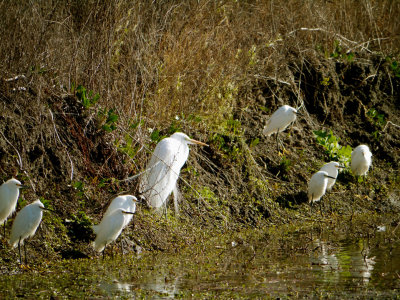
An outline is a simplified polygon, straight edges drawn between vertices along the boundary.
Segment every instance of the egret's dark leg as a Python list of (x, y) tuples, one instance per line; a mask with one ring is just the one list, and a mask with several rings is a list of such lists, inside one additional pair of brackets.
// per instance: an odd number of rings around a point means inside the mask
[(120, 242), (121, 252), (123, 256), (124, 254), (123, 241), (121, 237)]
[(366, 176), (363, 176), (363, 178), (364, 190), (367, 191), (367, 180)]
[(278, 127), (276, 134), (276, 141), (278, 154), (280, 152), (279, 145), (279, 140), (278, 136), (279, 132), (279, 128)]
[(360, 188), (359, 181), (360, 176), (356, 176), (357, 184), (357, 193), (360, 194), (361, 194)]
[(312, 195), (310, 205), (312, 208), (313, 206), (313, 193)]
[(105, 253), (106, 245), (108, 244), (105, 244), (103, 251), (103, 261), (105, 258)]
[(20, 264), (22, 264), (22, 260), (20, 247), (21, 237), (19, 238), (18, 247), (20, 260)]
[(329, 212), (332, 213), (333, 212), (332, 208), (332, 204), (328, 198), (327, 203)]
[(25, 260), (25, 265), (27, 265), (27, 261), (26, 246), (26, 242), (23, 244), (24, 248)]
[(6, 235), (6, 219), (3, 224), (4, 235), (3, 236), (5, 239)]
[(167, 220), (167, 200), (165, 200), (164, 205), (165, 220), (166, 218)]
[(319, 201), (320, 208), (320, 212), (322, 218), (323, 217), (322, 210), (322, 196)]

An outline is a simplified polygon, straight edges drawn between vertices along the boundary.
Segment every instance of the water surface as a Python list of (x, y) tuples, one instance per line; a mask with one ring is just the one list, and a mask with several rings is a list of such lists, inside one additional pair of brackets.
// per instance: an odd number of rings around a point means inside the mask
[(218, 297), (227, 298), (238, 297), (251, 298), (320, 296), (347, 297), (396, 297), (400, 284), (400, 243), (382, 238), (379, 231), (373, 239), (342, 239), (334, 242), (321, 236), (302, 234), (291, 236), (287, 243), (282, 241), (276, 244), (262, 238), (256, 243), (249, 243), (239, 239), (223, 244), (214, 243), (212, 249), (203, 249), (201, 246), (175, 254), (159, 253), (143, 253), (139, 256), (133, 255), (118, 256), (104, 260), (98, 259), (68, 260), (57, 266), (50, 265), (38, 270), (22, 271), (14, 275), (1, 276), (0, 283), (3, 297), (23, 297), (47, 298), (52, 295), (61, 298), (91, 297), (98, 298), (107, 297), (167, 299), (179, 297), (210, 298)]

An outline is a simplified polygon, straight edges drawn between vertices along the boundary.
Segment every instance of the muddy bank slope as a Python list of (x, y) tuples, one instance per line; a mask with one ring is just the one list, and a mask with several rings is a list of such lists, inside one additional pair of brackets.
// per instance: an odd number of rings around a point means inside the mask
[[(270, 225), (358, 214), (385, 214), (399, 211), (400, 79), (394, 27), (387, 31), (390, 39), (363, 44), (354, 35), (355, 42), (326, 30), (293, 30), (282, 23), (271, 32), (265, 29), (272, 17), (264, 10), (244, 5), (229, 3), (210, 11), (205, 7), (182, 6), (171, 8), (191, 12), (184, 21), (173, 15), (146, 26), (135, 19), (139, 27), (132, 28), (122, 21), (138, 15), (126, 13), (123, 7), (93, 7), (95, 12), (116, 27), (104, 27), (89, 15), (85, 26), (79, 28), (77, 19), (59, 36), (59, 31), (50, 26), (42, 30), (42, 40), (32, 42), (44, 56), (33, 59), (35, 48), (25, 48), (32, 60), (21, 59), (19, 44), (6, 43), (5, 49), (15, 49), (7, 54), (0, 84), (0, 176), (4, 181), (13, 175), (31, 188), (22, 191), (17, 210), (38, 198), (58, 213), (45, 215), (38, 235), (32, 238), (29, 251), (34, 260), (40, 256), (52, 259), (95, 256), (90, 246), (93, 236), (90, 226), (98, 222), (111, 199), (121, 193), (138, 194), (137, 179), (124, 180), (142, 171), (156, 144), (161, 138), (179, 130), (211, 146), (202, 148), (193, 146), (188, 162), (182, 170), (179, 185), (183, 197), (180, 216), (170, 213), (168, 221), (140, 206), (132, 224), (124, 233), (125, 250), (133, 250), (137, 245), (147, 250), (173, 250), (202, 241), (214, 232), (225, 233), (251, 227), (262, 228)], [(326, 161), (337, 160), (347, 165), (351, 149), (360, 144), (368, 144), (373, 154), (373, 166), (366, 181), (360, 182), (347, 170), (341, 173), (335, 186), (325, 199), (323, 209), (307, 205), (306, 189), (308, 180)], [(302, 114), (291, 129), (280, 135), (285, 149), (278, 154), (274, 137), (263, 137), (262, 130), (270, 114), (285, 103), (299, 108)], [(68, 61), (56, 51), (46, 57), (47, 49), (57, 49), (54, 41), (68, 37), (81, 42), (79, 33), (86, 37), (79, 48), (64, 48), (65, 55), (71, 51), (75, 60)], [(57, 20), (65, 14), (77, 17), (77, 12), (56, 8), (43, 8), (41, 22), (50, 18)], [(17, 261), (17, 255), (3, 238), (0, 257), (11, 266)], [(136, 30), (141, 30), (143, 36), (153, 37), (151, 24), (163, 32), (163, 39), (150, 40), (155, 44), (143, 43)], [(163, 7), (147, 7), (145, 16), (162, 15)], [(103, 53), (104, 47), (95, 43), (96, 38), (104, 42), (114, 39), (107, 53)], [(294, 26), (304, 17), (293, 8)], [(194, 39), (189, 28), (198, 28), (203, 34)], [(124, 41), (137, 41), (136, 47), (126, 48)], [(247, 21), (246, 34), (236, 29)], [(117, 24), (126, 27), (125, 35), (118, 31)], [(254, 21), (250, 13), (264, 14)], [(9, 235), (13, 218), (5, 226)], [(27, 34), (19, 26), (16, 30), (21, 35)], [(257, 30), (265, 30), (262, 37), (257, 36)], [(8, 17), (3, 20), (12, 24), (12, 18)], [(228, 41), (235, 41), (229, 50)]]

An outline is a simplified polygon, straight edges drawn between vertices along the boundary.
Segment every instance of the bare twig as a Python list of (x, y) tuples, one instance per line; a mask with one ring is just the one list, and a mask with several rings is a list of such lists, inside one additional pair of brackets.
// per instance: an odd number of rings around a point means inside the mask
[(54, 129), (57, 139), (59, 142), (63, 147), (66, 152), (70, 162), (71, 166), (71, 173), (70, 177), (71, 181), (73, 180), (74, 168), (74, 167), (73, 163), (66, 146), (63, 144), (57, 130), (52, 111), (49, 109), (50, 114)]
[(287, 35), (291, 35), (299, 31), (316, 31), (328, 33), (334, 35), (338, 37), (343, 41), (353, 44), (358, 44), (358, 42), (354, 41), (351, 40), (337, 33), (329, 31), (325, 29), (321, 28), (309, 28), (301, 27), (303, 28), (296, 29), (288, 33), (290, 34)]
[(4, 80), (7, 82), (16, 81), (20, 79), (26, 79), (26, 76), (24, 75), (17, 75), (17, 76), (10, 78)]
[(30, 182), (32, 188), (36, 195), (36, 190), (32, 180), (27, 171), (24, 171), (24, 173), (28, 178)]
[(0, 132), (5, 140), (16, 152), (18, 156), (18, 158), (17, 162), (21, 170), (23, 169), (22, 160), (20, 153), (18, 151), (14, 145), (9, 141), (8, 140), (1, 131)]
[(349, 52), (357, 48), (360, 48), (370, 53), (372, 53), (373, 52), (363, 45), (367, 45), (368, 46), (371, 42), (378, 41), (378, 43), (383, 40), (390, 39), (388, 38), (376, 38), (366, 41), (361, 42), (353, 41), (340, 34), (321, 28), (309, 28), (301, 27), (303, 28), (296, 29), (288, 33), (290, 34), (287, 35), (291, 35), (299, 31), (322, 32), (327, 33), (333, 35), (337, 37), (343, 42), (351, 44), (353, 44), (352, 48), (348, 45), (345, 45), (349, 48)]
[(394, 122), (388, 121), (387, 122), (385, 126), (382, 131), (382, 132), (386, 132), (385, 131), (387, 128), (389, 124), (395, 127), (400, 129), (400, 126), (396, 124), (392, 123)]
[[(121, 181), (121, 182), (130, 181), (137, 178), (143, 174), (151, 170), (155, 167), (160, 163), (161, 163), (161, 160), (159, 161), (151, 167), (135, 175), (129, 177), (122, 180)], [(144, 193), (143, 191), (142, 193)]]

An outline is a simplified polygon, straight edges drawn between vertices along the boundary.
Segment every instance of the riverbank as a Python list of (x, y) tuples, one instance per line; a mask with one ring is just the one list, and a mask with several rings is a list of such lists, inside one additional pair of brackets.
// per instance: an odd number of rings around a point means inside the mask
[[(124, 231), (124, 252), (131, 253), (141, 248), (146, 252), (179, 252), (205, 241), (208, 236), (223, 236), (230, 233), (292, 225), (307, 228), (312, 221), (335, 226), (358, 215), (373, 219), (398, 213), (400, 208), (400, 157), (399, 64), (398, 5), (389, 2), (379, 6), (355, 1), (344, 4), (293, 1), (285, 8), (271, 2), (253, 4), (227, 1), (222, 3), (192, 2), (149, 4), (141, 1), (133, 3), (99, 3), (46, 5), (38, 3), (29, 8), (23, 3), (1, 4), (1, 28), (10, 28), (2, 32), (0, 99), (0, 176), (4, 181), (14, 176), (30, 188), (22, 191), (16, 211), (38, 198), (57, 213), (45, 215), (37, 234), (31, 239), (27, 252), (34, 266), (42, 261), (56, 264), (64, 259), (99, 258), (90, 245), (94, 238), (91, 226), (98, 223), (111, 200), (119, 194), (139, 195), (137, 179), (127, 179), (142, 172), (157, 142), (178, 130), (211, 146), (202, 148), (193, 146), (178, 183), (182, 196), (179, 217), (170, 212), (167, 220), (144, 207), (139, 207), (132, 225)], [(321, 208), (308, 206), (306, 192), (308, 180), (323, 164), (332, 160), (348, 166), (339, 176), (333, 190), (324, 197)], [(278, 153), (274, 137), (263, 136), (262, 130), (270, 115), (284, 103), (297, 108), (302, 114), (293, 125), (280, 135), (285, 149)], [(372, 166), (365, 180), (354, 177), (348, 169), (350, 153), (359, 144), (367, 144), (373, 153)], [(4, 275), (19, 272), (17, 253), (9, 247), (7, 240), (13, 221), (11, 217), (6, 224), (6, 237), (2, 239), (0, 251)]]

